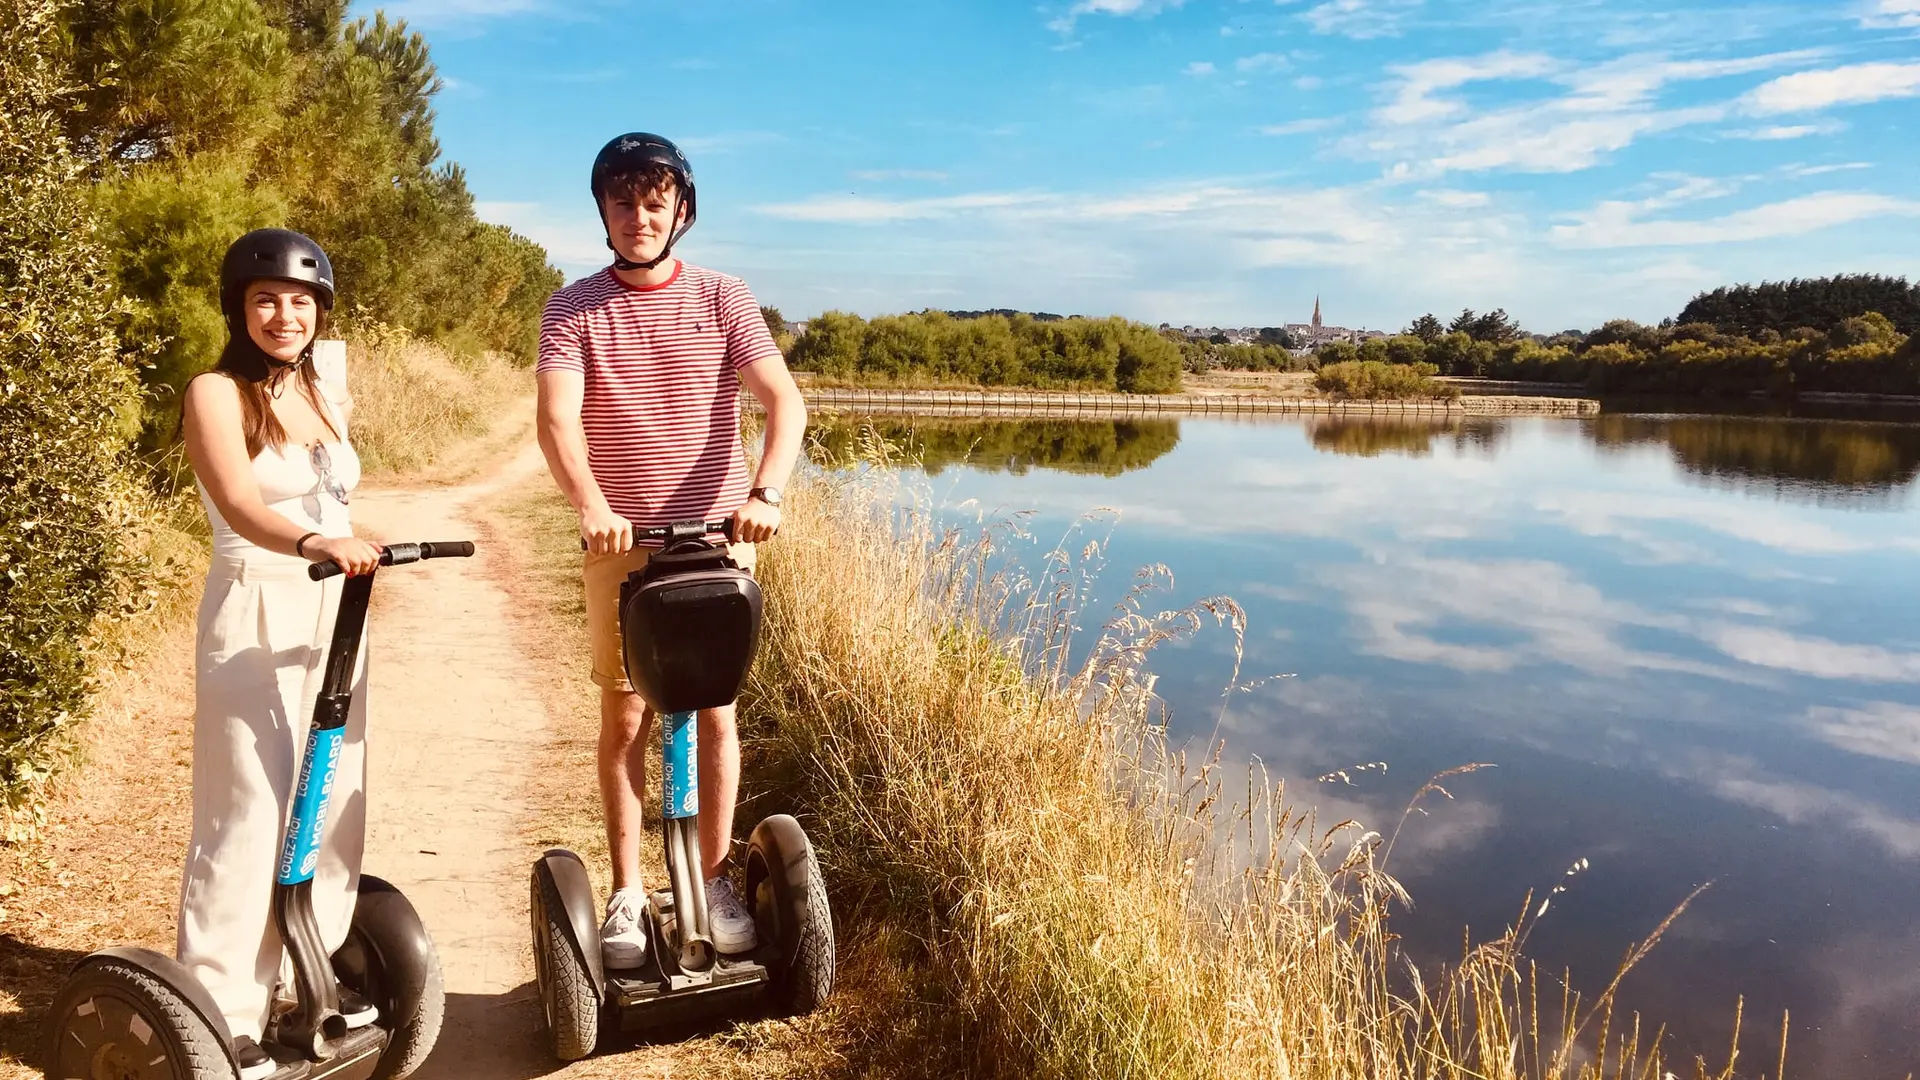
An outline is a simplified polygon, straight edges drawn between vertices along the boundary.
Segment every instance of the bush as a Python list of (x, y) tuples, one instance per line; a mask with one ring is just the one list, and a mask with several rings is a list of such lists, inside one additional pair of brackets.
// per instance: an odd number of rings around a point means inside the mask
[(1338, 397), (1369, 400), (1419, 398), (1454, 400), (1460, 396), (1459, 388), (1436, 381), (1432, 378), (1439, 370), (1432, 364), (1397, 365), (1374, 361), (1337, 362), (1323, 367), (1315, 376), (1315, 388)]
[(32, 797), (59, 753), (58, 732), (86, 707), (89, 670), (87, 640), (94, 621), (113, 605), (126, 563), (127, 510), (133, 492), (123, 452), (138, 410), (136, 382), (117, 349), (111, 326), (123, 311), (88, 203), (82, 164), (73, 155), (61, 129), (61, 77), (48, 58), (58, 54), (57, 5), (49, 0), (16, 0), (0, 10), (0, 554), (0, 805), (16, 807)]
[(1100, 390), (1147, 394), (1179, 392), (1183, 370), (1192, 369), (1181, 345), (1149, 327), (1119, 318), (1039, 318), (1023, 313), (958, 317), (931, 310), (864, 320), (852, 314), (830, 310), (808, 323), (806, 332), (794, 340), (788, 359), (793, 369), (814, 372), (828, 379), (906, 386), (962, 384)]

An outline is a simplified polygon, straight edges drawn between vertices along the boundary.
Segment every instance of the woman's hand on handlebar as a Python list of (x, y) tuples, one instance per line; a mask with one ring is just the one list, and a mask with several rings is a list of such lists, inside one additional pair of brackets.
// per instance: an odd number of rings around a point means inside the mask
[(633, 527), (630, 521), (608, 509), (603, 508), (596, 510), (583, 510), (580, 515), (580, 531), (590, 553), (598, 555), (623, 554), (632, 549), (634, 542)]
[(781, 512), (779, 508), (766, 503), (757, 498), (750, 498), (734, 513), (731, 539), (736, 542), (760, 543), (771, 539), (777, 531), (781, 522)]
[(331, 561), (339, 565), (346, 575), (355, 576), (373, 572), (378, 566), (383, 549), (380, 545), (353, 537), (322, 538), (317, 536), (303, 544), (303, 550), (309, 561), (316, 563)]

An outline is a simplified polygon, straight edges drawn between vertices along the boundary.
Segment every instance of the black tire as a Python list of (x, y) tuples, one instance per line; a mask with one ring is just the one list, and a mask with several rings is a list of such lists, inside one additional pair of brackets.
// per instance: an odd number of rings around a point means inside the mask
[[(591, 978), (576, 949), (564, 905), (552, 877), (536, 865), (532, 876), (530, 906), (532, 935), (538, 985), (545, 1023), (552, 1037), (555, 1057), (569, 1063), (589, 1056), (597, 1046), (601, 1006)], [(589, 943), (579, 943), (579, 947), (589, 947)]]
[(768, 991), (773, 1010), (781, 1016), (801, 1015), (815, 1010), (830, 995), (835, 973), (835, 944), (828, 898), (813, 849), (799, 823), (789, 815), (772, 815), (756, 826), (749, 843), (745, 869), (747, 893), (761, 937), (775, 946), (777, 955), (770, 965)]
[(135, 965), (114, 957), (82, 963), (55, 997), (47, 1017), (43, 1066), (48, 1077), (66, 1078), (123, 1077), (127, 1080), (235, 1080), (228, 1050), (203, 1018), (170, 986)]
[(445, 1004), (444, 980), (437, 953), (414, 908), (399, 891), (383, 880), (363, 875), (347, 943), (334, 956), (335, 970), (341, 982), (367, 996), (380, 1008), (379, 1024), (391, 1033), (370, 1080), (403, 1080), (422, 1066), (435, 1045), (443, 1023)]

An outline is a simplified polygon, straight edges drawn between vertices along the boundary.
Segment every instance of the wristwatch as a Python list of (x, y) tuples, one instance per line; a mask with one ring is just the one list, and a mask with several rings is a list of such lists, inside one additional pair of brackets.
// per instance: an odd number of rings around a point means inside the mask
[(782, 492), (779, 487), (753, 487), (749, 493), (750, 498), (757, 498), (767, 505), (777, 507), (782, 503)]

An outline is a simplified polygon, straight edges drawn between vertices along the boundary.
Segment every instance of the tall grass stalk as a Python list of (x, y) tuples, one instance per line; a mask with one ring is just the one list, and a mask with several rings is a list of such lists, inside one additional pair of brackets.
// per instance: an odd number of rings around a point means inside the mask
[[(1660, 1033), (1614, 1022), (1615, 982), (1589, 1002), (1535, 971), (1520, 953), (1537, 907), (1530, 896), (1507, 934), (1471, 947), (1445, 971), (1415, 971), (1395, 952), (1388, 916), (1408, 898), (1384, 867), (1384, 838), (1350, 820), (1324, 827), (1261, 774), (1185, 757), (1170, 747), (1146, 662), (1154, 647), (1219, 622), (1241, 634), (1243, 613), (1225, 598), (1170, 612), (1151, 608), (1165, 572), (1145, 571), (1077, 663), (1067, 661), (1087, 569), (1100, 559), (1100, 541), (1053, 553), (1038, 576), (1024, 579), (996, 554), (1015, 526), (965, 538), (901, 495), (889, 469), (813, 471), (792, 487), (780, 537), (765, 550), (761, 573), (770, 611), (760, 661), (743, 702), (752, 776), (771, 777), (778, 802), (792, 800), (828, 863), (845, 966), (886, 993), (883, 1007), (856, 993), (855, 1040), (842, 1073), (1068, 1078), (1664, 1078)], [(1666, 928), (1665, 923), (1622, 962), (1623, 974)], [(1729, 1077), (1698, 1062), (1686, 1075)], [(1420, 797), (1445, 793), (1438, 777)]]

